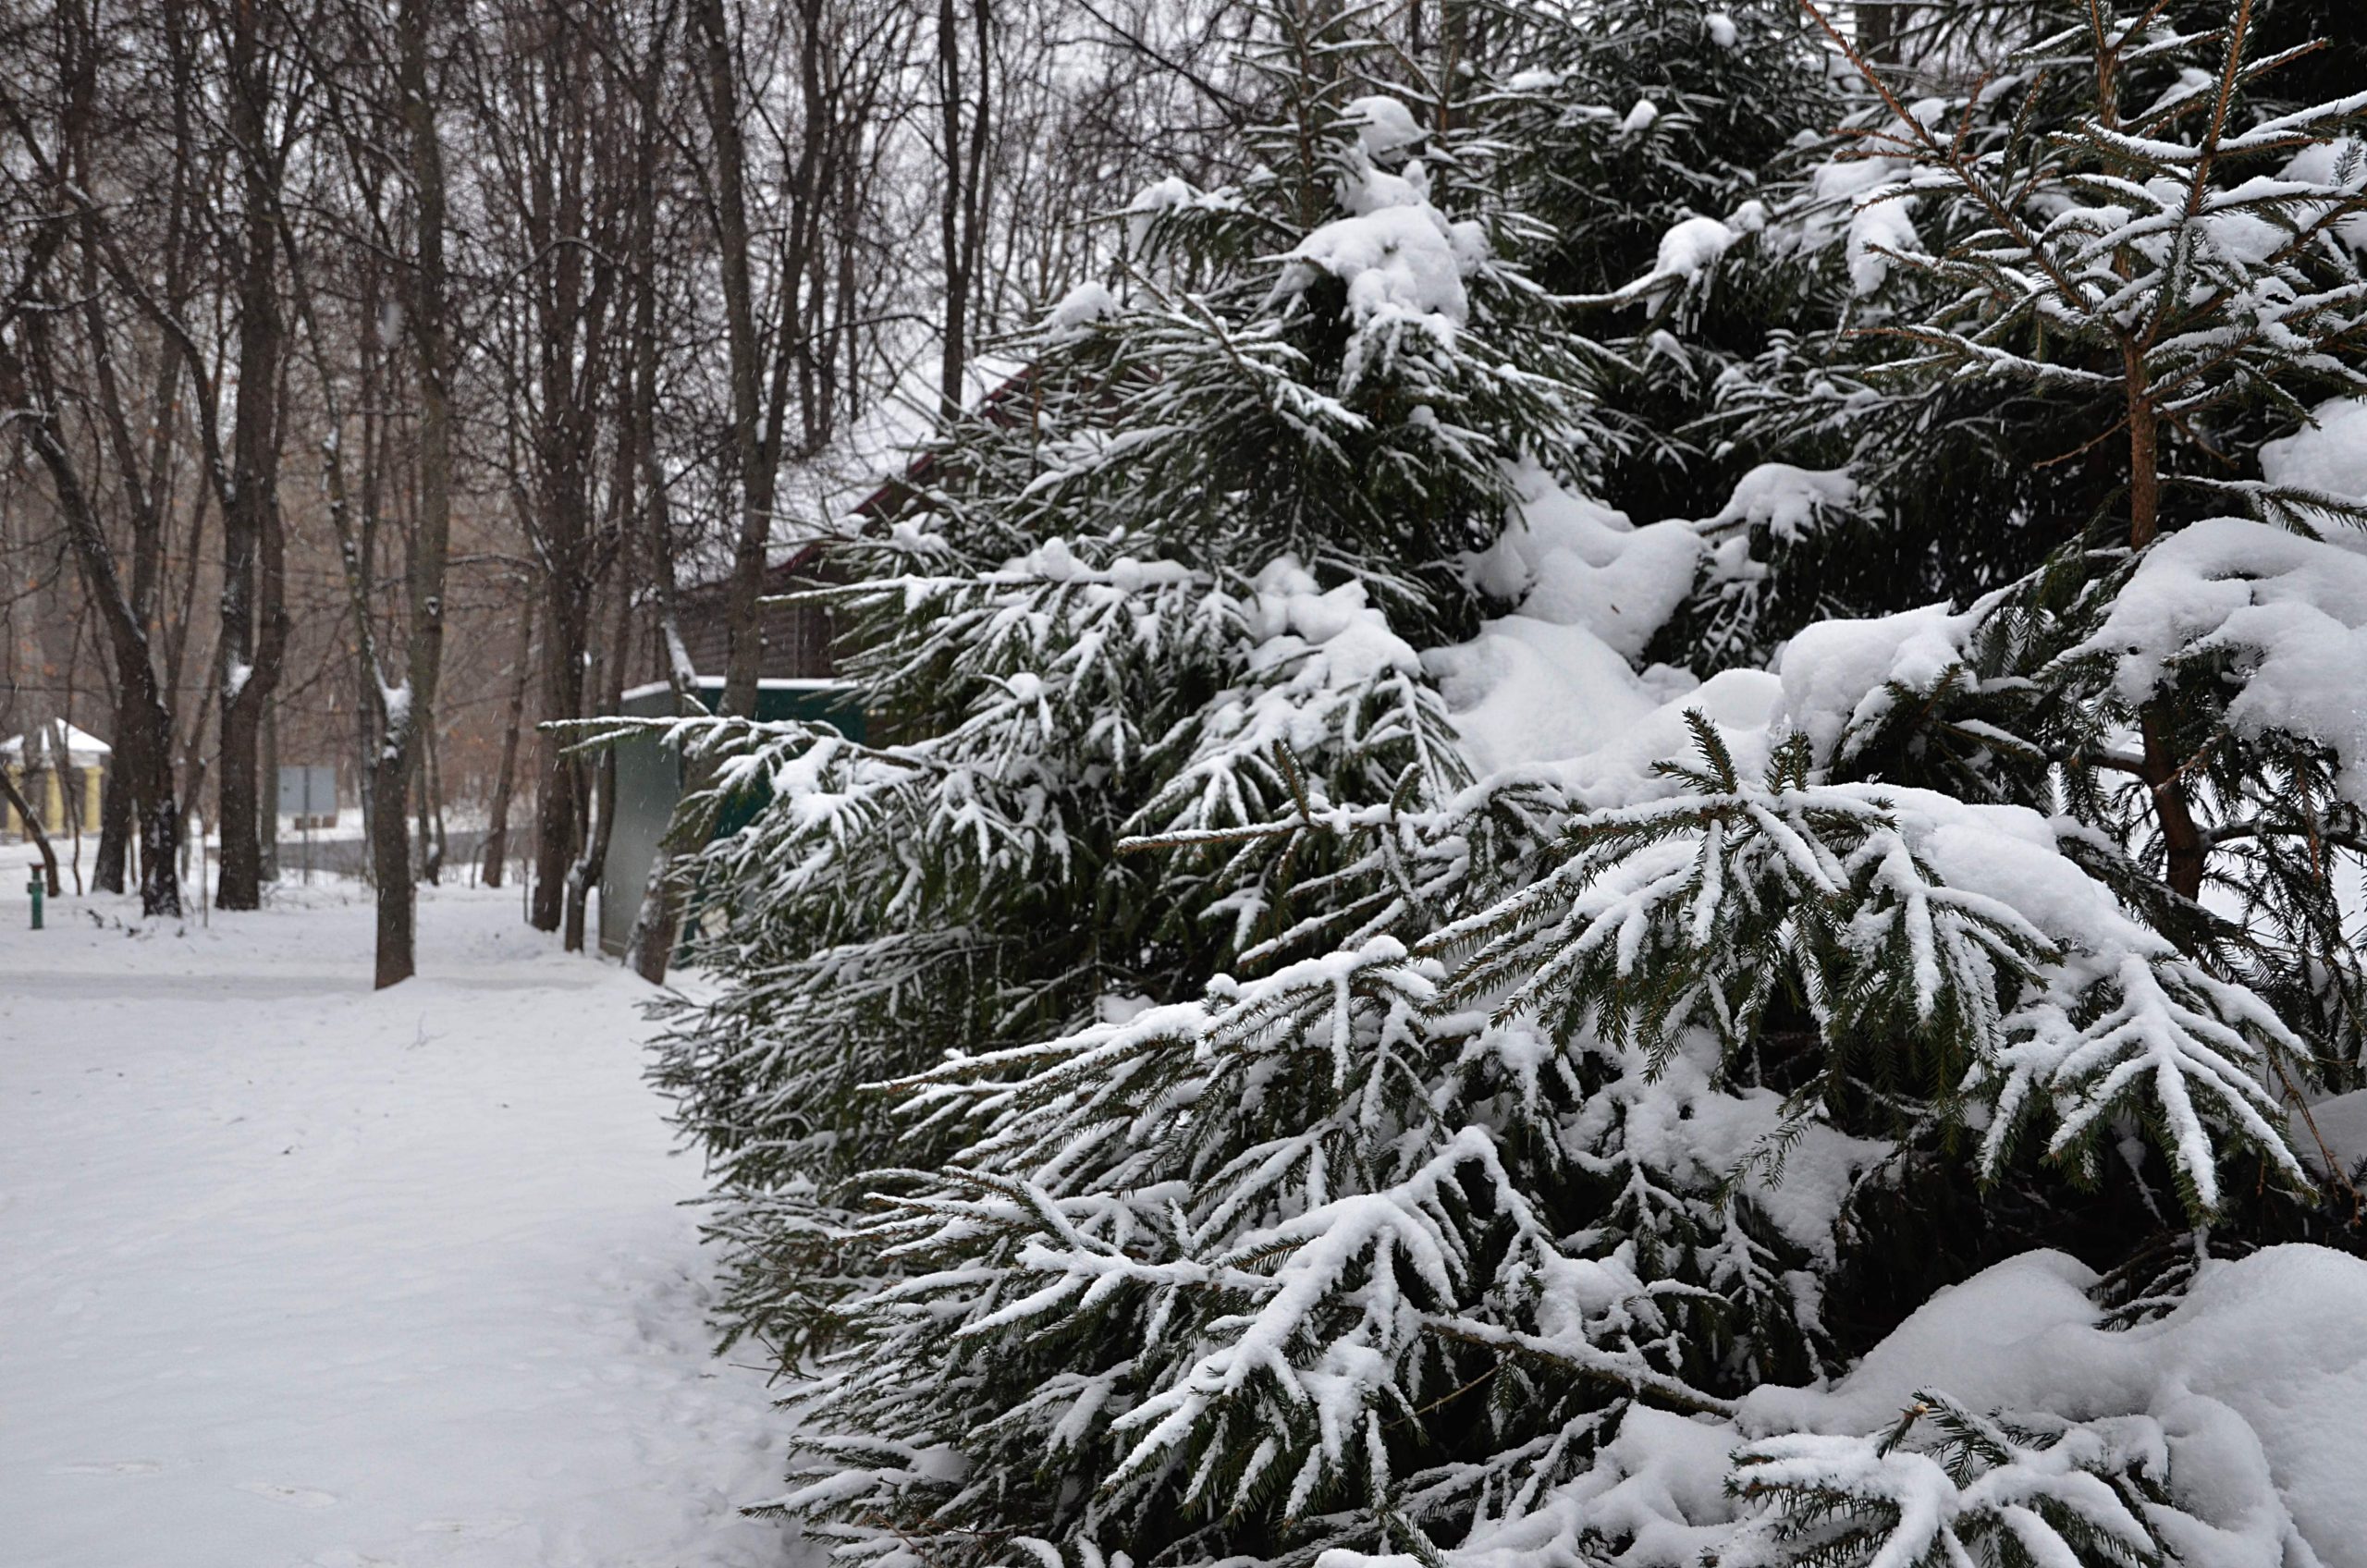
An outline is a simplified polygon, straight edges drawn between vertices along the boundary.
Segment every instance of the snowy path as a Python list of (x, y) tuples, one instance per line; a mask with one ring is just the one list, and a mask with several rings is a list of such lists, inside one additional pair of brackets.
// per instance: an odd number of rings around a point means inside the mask
[(698, 1191), (696, 1162), (671, 1157), (659, 1103), (639, 1081), (637, 984), (522, 927), (515, 896), (444, 891), (422, 901), (423, 978), (376, 998), (366, 991), (369, 909), (330, 891), (300, 907), (132, 937), (66, 905), (34, 936), (14, 900), (0, 919), (0, 1560), (14, 1568), (236, 1568), (580, 1564), (725, 1568), (795, 1561), (780, 1528), (731, 1512), (779, 1476), (778, 1428), (760, 1377), (708, 1357), (701, 1319), (706, 1275), (683, 1199)]

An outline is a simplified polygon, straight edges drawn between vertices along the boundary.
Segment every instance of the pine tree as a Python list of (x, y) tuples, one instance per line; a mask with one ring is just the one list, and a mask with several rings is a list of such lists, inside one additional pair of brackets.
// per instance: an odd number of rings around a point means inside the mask
[[(2287, 80), (2310, 78), (2335, 52), (2293, 29), (2296, 7), (2270, 8), (2285, 48), (2255, 48), (2250, 10), (2191, 31), (2081, 6), (1968, 4), (1923, 6), (1933, 58), (1894, 86), (1862, 57), (1844, 68), (1871, 85), (1828, 156), (1707, 281), (1731, 271), (1774, 272), (1784, 305), (1764, 352), (1724, 382), (1711, 429), (1811, 470), (1846, 472), (1848, 502), (1809, 527), (1763, 528), (1710, 612), (1671, 628), (1674, 640), (1716, 641), (1728, 659), (1756, 660), (1812, 618), (1895, 610), (1934, 596), (1965, 599), (2014, 582), (2072, 535), (2160, 525), (2281, 503), (2233, 472), (2234, 461), (2351, 384), (2341, 357), (2312, 354), (2312, 333), (2343, 344), (2353, 310), (2342, 302), (2358, 252), (2337, 237), (2360, 191), (2341, 123), (2349, 100), (2291, 99)], [(1967, 43), (2024, 24), (2034, 33), (1989, 69), (1966, 57)], [(2256, 126), (2214, 132), (2213, 112), (2257, 103)], [(2219, 92), (2230, 36), (2245, 63)], [(1829, 6), (1818, 15), (1838, 48), (1849, 47)]]
[[(1786, 323), (1728, 355), (1729, 437), (1826, 465), (1752, 468), (1678, 555), (1701, 574), (1666, 629), (1621, 562), (1672, 537), (1586, 514), (1582, 484), (1617, 470), (1624, 423), (1576, 391), (1618, 381), (1523, 267), (1626, 245), (1539, 223), (1518, 200), (1548, 57), (1608, 59), (1508, 25), (1501, 55), (1416, 80), (1350, 16), (1277, 15), (1269, 156), (1238, 189), (1154, 188), (1136, 206), (1130, 275), (1061, 300), (1030, 344), (1025, 410), (949, 436), (923, 508), (840, 590), (882, 739), (861, 748), (800, 727), (690, 725), (724, 782), (771, 802), (704, 860), (727, 905), (720, 1001), (683, 1014), (660, 1071), (720, 1161), (738, 1316), (796, 1364), (799, 1462), (778, 1508), (861, 1562), (1104, 1563), (2085, 1563), (2331, 1561), (2324, 1501), (2272, 1466), (2266, 1420), (2127, 1346), (2231, 1342), (2275, 1294), (2351, 1322), (2367, 1287), (2285, 1240), (2358, 1242), (2306, 1108), (2358, 1078), (2361, 978), (2335, 889), (2366, 847), (2367, 731), (2336, 680), (2367, 628), (2367, 572), (2335, 536), (2355, 509), (2299, 458), (2243, 472), (2268, 437), (2343, 419), (2363, 375), (2357, 100), (2300, 106), (2266, 97), (2243, 0), (2207, 35), (2091, 10), (1956, 99), (1907, 100), (1834, 29), (1831, 59), (1869, 80), (1844, 163), (1809, 167), (1748, 231), (1693, 211), (1599, 305), (1643, 305), (1677, 339), (1726, 268), (1780, 261)], [(1473, 766), (1469, 711), (1430, 682), (1509, 600), (1619, 667), (1582, 700), (1659, 705), (1572, 766)], [(1795, 583), (1842, 529), (1924, 528), (1907, 502), (1925, 434), (1995, 480), (1968, 487), (1978, 594), (1854, 620)], [(1989, 1302), (2087, 1348), (2077, 1407), (2058, 1371), (1943, 1354)], [(2075, 505), (2017, 472), (2043, 432), (2085, 442)], [(1628, 668), (1692, 635), (1712, 667), (1783, 643), (1776, 671)], [(1852, 1384), (1906, 1361), (1924, 1391), (1868, 1410)], [(1732, 471), (1686, 428), (1664, 447), (1700, 476)], [(1891, 594), (1950, 585), (1931, 561)], [(1795, 38), (1754, 35), (1789, 70)]]
[(1842, 112), (1819, 53), (1801, 31), (1797, 6), (1778, 0), (1672, 0), (1668, 5), (1603, 6), (1576, 18), (1556, 7), (1519, 9), (1518, 67), (1504, 75), (1491, 126), (1508, 145), (1523, 206), (1554, 232), (1538, 272), (1544, 285), (1593, 306), (1585, 323), (1612, 353), (1600, 391), (1613, 440), (1588, 480), (1595, 495), (1638, 518), (1708, 516), (1717, 510), (1742, 471), (1734, 441), (1710, 420), (1728, 374), (1765, 350), (1770, 328), (1791, 323), (1801, 280), (1777, 268), (1715, 265), (1726, 251), (1761, 232), (1798, 155), (1793, 145), (1803, 128), (1829, 124)]
[(878, 740), (858, 746), (822, 728), (719, 719), (668, 727), (717, 778), (681, 827), (693, 839), (745, 802), (770, 802), (690, 868), (713, 895), (699, 956), (727, 981), (717, 1000), (677, 1006), (656, 1072), (718, 1170), (714, 1225), (732, 1256), (725, 1321), (797, 1355), (832, 1329), (834, 1301), (861, 1272), (845, 1223), (859, 1177), (890, 1164), (934, 1168), (960, 1140), (903, 1123), (861, 1085), (976, 1050), (1042, 1038), (1196, 988), (1225, 966), (1260, 965), (1402, 919), (1427, 896), (1393, 854), (1340, 851), (1333, 818), (1434, 803), (1469, 779), (1407, 634), (1436, 642), (1473, 624), (1479, 603), (1452, 563), (1494, 538), (1514, 492), (1513, 461), (1585, 450), (1587, 349), (1517, 263), (1539, 232), (1502, 200), (1487, 140), (1458, 129), (1453, 80), (1378, 92), (1359, 15), (1312, 7), (1275, 12), (1266, 56), (1277, 109), (1248, 181), (1209, 192), (1163, 181), (1124, 214), (1134, 254), (1118, 288), (1088, 283), (1049, 308), (1038, 329), (1010, 349), (1029, 369), (927, 456), (910, 522), (836, 551), (847, 584), (824, 592), (855, 651), (847, 664)]

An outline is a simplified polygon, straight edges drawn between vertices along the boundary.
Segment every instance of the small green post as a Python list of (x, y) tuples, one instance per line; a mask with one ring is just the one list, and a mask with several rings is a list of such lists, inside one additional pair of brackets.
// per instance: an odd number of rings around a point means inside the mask
[(31, 900), (31, 929), (37, 931), (43, 929), (43, 883), (37, 870), (27, 883), (27, 888)]

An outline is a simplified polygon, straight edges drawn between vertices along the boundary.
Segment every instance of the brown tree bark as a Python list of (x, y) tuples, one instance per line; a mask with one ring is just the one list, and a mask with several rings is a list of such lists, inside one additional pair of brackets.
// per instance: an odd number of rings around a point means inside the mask
[(278, 843), (279, 710), (278, 693), (275, 692), (264, 703), (258, 746), (256, 823), (258, 840), (258, 871), (262, 881), (274, 884), (280, 879)]
[[(538, 771), (535, 804), (535, 854), (529, 922), (537, 929), (556, 932), (561, 927), (569, 868), (582, 842), (586, 804), (583, 764), (563, 734), (543, 729), (537, 734)], [(573, 584), (554, 582), (546, 596), (543, 694), (543, 721), (573, 719), (583, 716), (583, 659), (588, 619)]]
[[(2141, 778), (2150, 791), (2164, 844), (2165, 880), (2173, 892), (2189, 900), (2199, 900), (2208, 867), (2208, 842), (2194, 813), (2184, 762), (2174, 754), (2168, 741), (2173, 717), (2158, 699), (2140, 712), (2142, 749)], [(2125, 395), (2128, 412), (2130, 548), (2142, 551), (2158, 535), (2160, 491), (2159, 421), (2146, 373), (2143, 346), (2133, 337), (2123, 341)]]
[(284, 343), (276, 268), (278, 156), (269, 142), (271, 74), (259, 23), (265, 10), (252, 0), (233, 0), (229, 6), (228, 128), (239, 166), (240, 212), (231, 260), (238, 280), (239, 345), (230, 491), (224, 507), (221, 617), (223, 643), (217, 774), (221, 861), (215, 904), (227, 911), (259, 908), (264, 868), (260, 833), (264, 786), (259, 775), (263, 715), (280, 679), (290, 625), (285, 604), (285, 533), (278, 505), (280, 359)]
[(63, 896), (59, 863), (36, 810), (7, 768), (0, 766), (0, 798), (14, 809), (35, 847), (41, 861), (45, 885), (45, 896), (54, 900)]
[(502, 887), (508, 853), (509, 821), (525, 702), (532, 676), (534, 624), (533, 606), (529, 598), (521, 629), (500, 758), (490, 809), (488, 830), (483, 848), (481, 876), (486, 888)]
[(753, 714), (764, 661), (763, 628), (759, 604), (772, 527), (777, 478), (762, 414), (764, 379), (755, 324), (745, 181), (747, 158), (737, 63), (724, 0), (696, 0), (693, 7), (702, 34), (707, 106), (714, 155), (714, 214), (725, 309), (731, 421), (731, 480), (738, 492), (739, 512), (725, 604), (729, 643), (722, 707), (728, 713)]
[(415, 862), (417, 881), (423, 885), (438, 886), (446, 859), (447, 839), (439, 743), (436, 730), (431, 726), (423, 731), (421, 739), (417, 804), (419, 835)]
[(372, 858), (377, 884), (376, 987), (397, 985), (416, 973), (415, 894), (409, 861), (408, 785), (423, 732), (432, 724), (443, 652), (445, 578), (448, 557), (452, 460), (445, 163), (427, 72), (428, 32), (436, 12), (431, 0), (400, 0), (397, 83), (411, 190), (415, 249), (406, 311), (419, 402), (418, 512), (411, 565), (407, 680), (385, 699), (384, 740), (373, 780)]
[[(630, 232), (634, 286), (632, 335), (633, 363), (628, 425), (641, 478), (637, 519), (653, 577), (662, 663), (678, 716), (700, 711), (694, 672), (683, 649), (677, 610), (677, 583), (668, 492), (655, 437), (657, 374), (656, 293), (654, 281), (656, 211), (657, 96), (673, 13), (665, 13), (634, 89), (641, 116)], [(679, 928), (681, 901), (670, 870), (671, 848), (661, 840), (655, 854), (627, 941), (624, 964), (652, 985), (663, 983)]]
[[(151, 657), (149, 638), (123, 589), (111, 549), (74, 461), (58, 438), (49, 400), (36, 394), (25, 362), (5, 335), (0, 335), (0, 401), (19, 411), (15, 423), (53, 482), (69, 545), (89, 596), (106, 629), (119, 691), (126, 693), (130, 723), (118, 745), (117, 765), (134, 772), (130, 781), (140, 802), (142, 913), (156, 917), (177, 917), (183, 912), (175, 859), (179, 816), (172, 771), (172, 717)], [(37, 355), (46, 348), (46, 335), (36, 319), (24, 325), (23, 336)]]
[(939, 125), (944, 179), (939, 201), (940, 261), (944, 271), (945, 317), (940, 371), (940, 413), (950, 423), (963, 411), (968, 347), (973, 330), (969, 318), (984, 239), (983, 182), (990, 135), (992, 94), (991, 0), (971, 0), (975, 99), (964, 147), (963, 43), (956, 0), (938, 0)]
[[(564, 950), (580, 951), (584, 949), (586, 912), (590, 891), (604, 876), (616, 813), (616, 767), (614, 751), (605, 749), (594, 762), (593, 824), (583, 852), (569, 873), (563, 935)], [(598, 711), (611, 715), (620, 710), (632, 609), (628, 574), (619, 571), (612, 588), (610, 629), (604, 655)]]
[[(129, 865), (129, 848), (133, 824), (133, 802), (124, 781), (119, 744), (117, 757), (106, 773), (102, 785), (100, 838), (95, 853), (92, 879), (93, 891), (121, 894), (125, 889)], [(118, 708), (114, 732), (122, 737), (128, 730)]]

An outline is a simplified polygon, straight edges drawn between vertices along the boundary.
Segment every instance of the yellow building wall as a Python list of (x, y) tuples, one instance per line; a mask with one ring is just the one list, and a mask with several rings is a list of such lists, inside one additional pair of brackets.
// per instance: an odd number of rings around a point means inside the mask
[[(45, 769), (32, 780), (31, 790), (25, 790), (26, 780), (21, 766), (10, 766), (7, 771), (38, 811), (44, 832), (55, 837), (68, 832), (65, 786), (56, 771)], [(93, 836), (101, 830), (104, 771), (102, 767), (82, 768), (77, 805), (81, 833)], [(0, 836), (27, 837), (26, 827), (11, 804), (0, 800)]]

